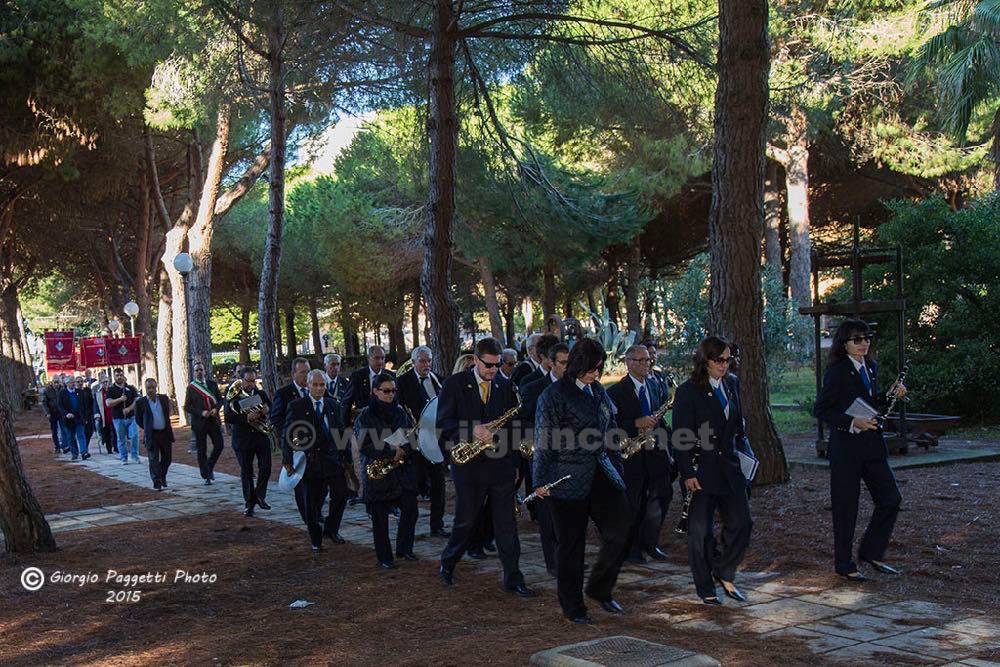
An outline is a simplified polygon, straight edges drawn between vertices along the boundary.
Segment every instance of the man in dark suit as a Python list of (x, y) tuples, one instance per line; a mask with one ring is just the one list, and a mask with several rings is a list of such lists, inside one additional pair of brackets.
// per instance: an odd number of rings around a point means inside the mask
[(527, 384), (543, 377), (552, 369), (548, 357), (548, 353), (552, 346), (560, 342), (557, 336), (550, 334), (545, 334), (540, 336), (536, 342), (535, 349), (537, 356), (534, 369), (529, 373), (525, 375), (518, 380), (512, 376), (512, 380), (516, 380), (514, 385), (519, 389)]
[[(282, 436), (282, 464), (289, 473), (293, 472), (293, 451), (304, 451), (306, 458), (305, 474), (295, 489), (296, 505), (307, 527), (313, 551), (321, 551), (323, 535), (333, 523), (338, 527), (346, 504), (347, 491), (343, 465), (350, 462), (343, 457), (343, 445), (347, 442), (343, 426), (341, 410), (335, 399), (327, 395), (327, 386), (323, 371), (317, 369), (307, 372), (308, 396), (290, 401), (283, 419), (284, 429)], [(340, 516), (328, 516), (326, 527), (322, 522), (322, 505), (328, 488), (331, 496), (331, 507), (336, 503), (340, 511)], [(328, 535), (332, 537), (336, 534), (336, 529)]]
[(350, 377), (348, 390), (342, 404), (345, 424), (349, 425), (353, 423), (352, 410), (362, 408), (368, 405), (372, 395), (372, 380), (383, 371), (395, 378), (395, 374), (391, 371), (385, 371), (386, 354), (383, 347), (375, 345), (369, 348), (367, 357), (368, 365), (353, 372)]
[(84, 377), (81, 377), (76, 379), (77, 387), (77, 391), (81, 397), (84, 406), (88, 406), (86, 414), (81, 415), (84, 422), (84, 434), (89, 453), (89, 444), (96, 429), (95, 422), (95, 418), (96, 406), (94, 394), (88, 379)]
[[(265, 500), (271, 471), (271, 443), (268, 436), (254, 428), (248, 416), (239, 405), (239, 401), (258, 394), (266, 409), (270, 409), (271, 403), (266, 394), (256, 387), (256, 374), (253, 368), (245, 367), (241, 373), (241, 390), (235, 397), (225, 403), (225, 417), (227, 425), (232, 425), (232, 445), (241, 469), (242, 490), (245, 503), (245, 516), (253, 516), (255, 505), (265, 509), (271, 509)], [(253, 464), (255, 458), (257, 462), (257, 475), (255, 484)], [(261, 411), (255, 420), (260, 421), (267, 412)]]
[(628, 561), (634, 563), (644, 563), (643, 551), (656, 560), (667, 560), (667, 555), (658, 545), (660, 532), (672, 495), (670, 472), (671, 461), (667, 446), (669, 436), (662, 421), (656, 422), (651, 415), (667, 400), (662, 387), (651, 374), (651, 359), (645, 346), (633, 345), (626, 350), (625, 357), (628, 374), (607, 391), (618, 411), (615, 419), (628, 438), (638, 437), (639, 432), (663, 428), (665, 440), (657, 443), (657, 449), (641, 450), (623, 461), (627, 495), (633, 518)]
[(63, 446), (60, 442), (60, 409), (59, 400), (62, 387), (60, 376), (56, 375), (50, 381), (48, 385), (44, 389), (41, 401), (43, 411), (49, 420), (52, 439), (55, 453), (58, 454), (63, 452)]
[(341, 355), (334, 353), (330, 353), (324, 356), (324, 365), (328, 380), (327, 379), (328, 394), (337, 401), (339, 405), (342, 400), (346, 395), (349, 387), (348, 379), (340, 373), (342, 365), (342, 359)]
[[(397, 384), (398, 391), (397, 400), (418, 420), (426, 404), (441, 393), (442, 383), (431, 370), (434, 355), (428, 346), (417, 346), (411, 353), (413, 368), (399, 377)], [(418, 454), (416, 461), (418, 478), (417, 483), (418, 488), (423, 488), (421, 482), (425, 480), (429, 487), (430, 503), (430, 525), (431, 535), (437, 537), (449, 537), (452, 533), (444, 528), (443, 519), (445, 507), (445, 486), (444, 463), (433, 464), (423, 456)]]
[(537, 344), (542, 334), (535, 333), (528, 336), (526, 343), (526, 358), (519, 363), (512, 372), (511, 380), (515, 387), (519, 387), (521, 383), (527, 375), (535, 371), (540, 363), (538, 359)]
[(309, 391), (306, 385), (306, 377), (311, 368), (308, 360), (302, 357), (297, 357), (291, 363), (292, 378), (290, 383), (279, 388), (276, 392), (270, 410), (270, 421), (278, 434), (285, 432), (284, 421), (288, 406), (291, 402), (308, 396)]
[(73, 462), (81, 458), (85, 460), (89, 459), (88, 442), (86, 436), (86, 422), (93, 412), (92, 398), (88, 402), (88, 396), (80, 390), (83, 383), (81, 377), (79, 381), (72, 379), (68, 379), (66, 385), (59, 394), (59, 407), (61, 419), (68, 435), (69, 446)]
[(170, 402), (167, 396), (156, 392), (157, 384), (155, 379), (147, 378), (144, 383), (146, 394), (136, 402), (135, 411), (137, 425), (143, 430), (143, 441), (147, 451), (150, 475), (155, 490), (160, 490), (167, 486), (166, 475), (172, 460), (172, 448), (174, 437), (170, 421)]
[[(569, 346), (563, 343), (557, 343), (548, 348), (546, 363), (549, 370), (546, 375), (525, 385), (521, 391), (522, 409), (520, 416), (525, 435), (533, 440), (538, 400), (541, 394), (547, 387), (560, 379), (565, 371), (569, 353)], [(529, 510), (537, 521), (546, 568), (552, 576), (557, 576), (557, 563), (556, 552), (557, 540), (551, 514), (550, 504), (545, 499), (539, 498), (529, 505)], [(529, 475), (524, 478), (528, 480), (525, 488), (526, 494), (530, 494), (534, 489)], [(530, 470), (531, 461), (529, 458), (527, 462)]]
[[(214, 478), (214, 468), (224, 448), (224, 444), (219, 413), (223, 403), (218, 384), (205, 376), (205, 365), (198, 361), (194, 366), (194, 378), (186, 389), (184, 409), (190, 416), (192, 430), (195, 434), (198, 463), (201, 475), (206, 485), (210, 485)], [(210, 436), (212, 443), (211, 456), (207, 455), (207, 440)]]
[[(456, 492), (455, 522), (448, 544), (442, 553), (439, 574), (446, 585), (453, 585), (454, 568), (468, 546), (472, 530), (485, 500), (490, 498), (497, 550), (503, 567), (503, 582), (505, 589), (524, 597), (532, 597), (534, 592), (526, 587), (519, 566), (520, 548), (514, 514), (514, 456), (509, 429), (505, 429), (497, 452), (487, 452), (464, 464), (451, 463)], [(474, 367), (449, 377), (442, 387), (437, 415), (441, 444), (449, 450), (461, 441), (494, 441), (494, 435), (484, 424), (499, 418), (518, 404), (511, 383), (497, 381), (496, 376), (500, 364), (501, 345), (494, 338), (485, 338), (476, 343)]]

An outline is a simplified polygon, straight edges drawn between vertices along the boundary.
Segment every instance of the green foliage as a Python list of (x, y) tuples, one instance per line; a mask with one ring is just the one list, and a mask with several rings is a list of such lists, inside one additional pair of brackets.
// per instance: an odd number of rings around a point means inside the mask
[(764, 304), (763, 339), (769, 386), (776, 391), (782, 389), (788, 372), (809, 359), (812, 355), (812, 327), (809, 319), (798, 314), (796, 301), (786, 296), (781, 277), (768, 267), (763, 274)]
[(597, 329), (591, 337), (601, 343), (607, 356), (604, 372), (612, 375), (623, 374), (625, 370), (624, 356), (628, 348), (635, 343), (638, 332), (620, 330), (611, 317), (610, 312), (605, 308), (603, 315), (591, 312), (591, 317)]

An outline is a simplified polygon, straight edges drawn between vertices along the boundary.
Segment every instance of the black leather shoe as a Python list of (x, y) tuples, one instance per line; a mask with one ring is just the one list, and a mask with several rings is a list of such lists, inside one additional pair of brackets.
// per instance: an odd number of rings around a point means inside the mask
[(405, 554), (397, 554), (397, 557), (412, 562), (418, 561), (419, 559), (413, 552)]
[(622, 605), (612, 598), (605, 601), (599, 601), (601, 608), (608, 613), (615, 614), (623, 614), (625, 610)]
[(527, 587), (523, 582), (515, 586), (505, 588), (509, 592), (524, 598), (536, 597), (536, 593), (531, 589)]
[(204, 481), (204, 485), (211, 485), (212, 483), (211, 478), (205, 478)]
[(270, 510), (271, 506), (268, 504), (262, 499), (258, 498), (256, 502), (259, 507), (264, 510)]
[(253, 517), (254, 515), (254, 511), (253, 507), (249, 507), (245, 508), (244, 513), (243, 513), (245, 517)]
[(884, 562), (862, 558), (860, 559), (871, 566), (877, 571), (884, 574), (901, 575), (900, 571)]
[(668, 555), (658, 546), (656, 546), (651, 549), (647, 550), (647, 554), (653, 559), (659, 561), (664, 561), (668, 560)]
[(566, 618), (571, 622), (575, 624), (579, 624), (588, 625), (593, 624), (593, 620), (587, 612), (584, 611), (580, 613), (573, 615), (567, 615)]
[(167, 488), (168, 486), (167, 482), (165, 479), (161, 479), (160, 483), (162, 487)]
[(487, 558), (486, 553), (481, 549), (477, 549), (473, 550), (468, 550), (467, 555), (471, 558), (480, 560)]
[(395, 564), (391, 562), (387, 562), (379, 561), (378, 563), (378, 567), (384, 570), (395, 569)]
[(316, 553), (324, 551), (323, 547), (320, 545), (311, 545), (311, 549), (312, 553)]
[(334, 543), (337, 544), (343, 544), (347, 541), (338, 533), (329, 533), (325, 532), (324, 535)]
[(91, 458), (91, 455), (88, 453), (84, 453), (86, 454), (82, 454), (81, 457), (83, 460), (87, 460)]
[(163, 487), (162, 486), (159, 482), (155, 482), (153, 486), (154, 490), (159, 491), (161, 491)]
[(630, 564), (644, 564), (648, 561), (640, 554), (630, 554), (624, 561)]
[(715, 596), (708, 597), (702, 598), (703, 603), (709, 605), (716, 605), (721, 606), (722, 602)]
[(842, 576), (849, 581), (854, 582), (863, 582), (868, 581), (868, 578), (866, 577), (858, 571), (850, 573), (841, 575)]
[(439, 568), (439, 576), (443, 583), (447, 586), (454, 586), (454, 577), (453, 570), (449, 570), (445, 568), (442, 564)]
[(727, 588), (723, 584), (724, 591), (727, 596), (734, 600), (741, 602), (747, 602), (748, 600), (735, 586), (731, 589)]
[(447, 530), (442, 528), (442, 529), (433, 530), (429, 533), (432, 537), (436, 537), (447, 538), (451, 536), (451, 532)]

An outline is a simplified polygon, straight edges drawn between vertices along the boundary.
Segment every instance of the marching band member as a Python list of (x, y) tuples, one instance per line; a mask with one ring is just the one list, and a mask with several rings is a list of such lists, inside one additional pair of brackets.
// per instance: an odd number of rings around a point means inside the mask
[[(489, 497), (498, 554), (503, 567), (503, 585), (506, 590), (524, 597), (534, 597), (534, 592), (526, 586), (519, 566), (520, 550), (514, 513), (514, 454), (508, 436), (505, 441), (501, 440), (499, 453), (487, 452), (464, 464), (452, 463), (452, 474), (456, 491), (455, 517), (451, 537), (441, 556), (439, 574), (445, 585), (452, 586), (455, 567), (467, 549), (472, 530), (485, 499)], [(442, 447), (453, 456), (452, 447), (460, 441), (491, 442), (495, 435), (484, 425), (516, 409), (517, 401), (511, 384), (495, 379), (500, 363), (501, 346), (494, 338), (483, 338), (476, 344), (474, 368), (449, 377), (444, 383), (438, 401), (437, 421)]]
[[(395, 378), (387, 373), (381, 373), (373, 380), (373, 397), (355, 420), (354, 431), (358, 444), (361, 462), (363, 499), (369, 510), (372, 523), (374, 546), (380, 569), (391, 569), (395, 567), (388, 529), (388, 517), (394, 506), (398, 506), (400, 510), (396, 539), (395, 555), (409, 561), (419, 560), (413, 552), (414, 536), (417, 515), (415, 454), (408, 441), (394, 444), (385, 441), (401, 429), (406, 433), (414, 426), (405, 409), (396, 401), (397, 385)], [(368, 473), (369, 463), (399, 463), (380, 479), (372, 478)]]
[(349, 385), (348, 379), (340, 374), (342, 363), (342, 359), (341, 355), (334, 353), (330, 353), (324, 356), (324, 365), (327, 377), (328, 391), (329, 395), (336, 400), (339, 404), (346, 395)]
[[(582, 339), (570, 350), (564, 376), (542, 392), (537, 405), (533, 467), (537, 495), (550, 502), (557, 539), (557, 586), (559, 602), (566, 617), (573, 623), (593, 623), (584, 602), (584, 592), (608, 613), (619, 614), (625, 611), (613, 596), (613, 589), (626, 553), (631, 523), (619, 453), (608, 448), (609, 431), (615, 427), (614, 406), (598, 380), (606, 358), (603, 346), (591, 339)], [(584, 590), (584, 560), (588, 519), (594, 520), (600, 535), (601, 547)], [(544, 486), (568, 475), (570, 479), (549, 489)], [(574, 439), (566, 442), (571, 431)]]
[[(671, 459), (665, 443), (657, 442), (657, 449), (639, 451), (623, 461), (627, 497), (632, 511), (633, 523), (627, 560), (633, 563), (644, 563), (643, 551), (655, 560), (667, 560), (667, 555), (659, 546), (659, 537), (664, 518), (672, 496), (671, 479)], [(639, 432), (663, 428), (662, 422), (657, 422), (652, 415), (668, 400), (665, 389), (651, 374), (652, 361), (644, 345), (633, 345), (626, 350), (625, 357), (628, 374), (607, 391), (617, 409), (616, 421), (629, 438), (637, 437)]]
[[(747, 494), (747, 481), (742, 472), (737, 452), (745, 435), (740, 395), (737, 386), (726, 378), (732, 357), (730, 344), (724, 338), (709, 336), (701, 341), (694, 355), (694, 365), (690, 378), (677, 389), (673, 409), (673, 431), (699, 440), (692, 446), (681, 446), (682, 438), (676, 437), (675, 448), (678, 467), (688, 492), (693, 494), (689, 505), (688, 544), (689, 561), (698, 595), (706, 604), (721, 605), (715, 589), (715, 580), (723, 585), (726, 595), (735, 600), (745, 602), (746, 598), (733, 584), (735, 574), (748, 546), (753, 524)], [(714, 556), (713, 522), (716, 509), (721, 513), (723, 527), (723, 551), (718, 557)]]
[[(418, 419), (428, 402), (440, 394), (442, 383), (432, 371), (433, 353), (428, 346), (418, 346), (411, 351), (411, 358), (414, 368), (398, 377), (398, 402), (408, 408), (413, 417)], [(417, 456), (415, 463), (417, 474), (417, 487), (422, 489), (421, 479), (425, 479), (429, 487), (430, 503), (430, 535), (437, 537), (449, 537), (451, 533), (444, 528), (443, 518), (445, 507), (445, 463), (432, 463), (423, 456)]]
[[(245, 502), (244, 516), (253, 517), (255, 505), (264, 509), (270, 509), (265, 500), (271, 471), (271, 443), (268, 436), (256, 429), (253, 424), (266, 420), (271, 403), (266, 394), (256, 387), (256, 374), (253, 368), (247, 367), (242, 369), (240, 385), (232, 397), (228, 397), (224, 411), (226, 423), (232, 425), (232, 434), (231, 443), (240, 466), (243, 497)], [(264, 408), (249, 416), (240, 409), (238, 401), (259, 394)], [(253, 463), (256, 458), (257, 474), (255, 479)]]
[(374, 344), (368, 350), (367, 358), (369, 363), (364, 367), (357, 369), (351, 374), (348, 384), (348, 390), (344, 397), (342, 404), (346, 424), (352, 424), (352, 409), (359, 409), (368, 405), (373, 393), (374, 380), (382, 371), (395, 378), (394, 372), (385, 369), (386, 353), (383, 347)]
[[(875, 420), (848, 416), (845, 411), (859, 398), (878, 410), (880, 398), (876, 380), (877, 367), (870, 355), (872, 334), (866, 322), (848, 319), (839, 326), (834, 336), (823, 384), (815, 404), (815, 416), (830, 425), (828, 452), (830, 468), (835, 571), (851, 581), (865, 581), (852, 555), (859, 501), (860, 481), (864, 481), (873, 500), (874, 510), (857, 551), (858, 559), (867, 563), (883, 574), (900, 574), (897, 570), (883, 561), (902, 499), (892, 471), (888, 463), (888, 453), (882, 430)], [(898, 382), (893, 389), (900, 398), (906, 394), (906, 387)]]
[(511, 379), (514, 385), (519, 387), (524, 378), (529, 374), (536, 370), (540, 362), (538, 358), (537, 348), (537, 344), (542, 334), (536, 333), (529, 335), (526, 341), (526, 358), (517, 365), (512, 373)]
[(537, 339), (534, 350), (537, 356), (536, 367), (516, 384), (519, 389), (529, 383), (544, 377), (551, 369), (549, 365), (548, 356), (548, 352), (552, 346), (560, 342), (559, 337), (549, 334), (544, 334)]
[(301, 517), (306, 524), (313, 552), (321, 551), (325, 529), (322, 520), (322, 507), (328, 488), (331, 494), (331, 505), (338, 502), (342, 508), (346, 502), (346, 485), (344, 481), (344, 453), (339, 446), (344, 441), (342, 415), (339, 404), (327, 394), (327, 386), (323, 370), (308, 370), (304, 381), (309, 390), (305, 397), (293, 398), (288, 404), (282, 419), (282, 465), (289, 474), (293, 474), (293, 450), (305, 451), (305, 468), (303, 476), (295, 488), (295, 501)]
[[(210, 485), (214, 479), (214, 468), (224, 448), (219, 411), (223, 401), (217, 383), (205, 377), (205, 365), (198, 361), (194, 366), (194, 378), (187, 388), (184, 409), (191, 417), (191, 426), (196, 438), (197, 457), (200, 473), (206, 485)], [(207, 456), (207, 440), (210, 436), (212, 443), (212, 454)]]

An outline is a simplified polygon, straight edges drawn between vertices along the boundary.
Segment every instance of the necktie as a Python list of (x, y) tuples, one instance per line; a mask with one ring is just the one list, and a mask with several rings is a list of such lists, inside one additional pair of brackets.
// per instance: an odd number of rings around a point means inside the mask
[(436, 395), (436, 391), (434, 387), (433, 382), (429, 376), (424, 378), (422, 382), (425, 390), (427, 394), (428, 398), (434, 398)]
[(867, 391), (870, 393), (872, 388), (871, 380), (864, 365), (860, 366), (860, 374)]
[(589, 384), (584, 386), (584, 390), (589, 396), (593, 397), (593, 391), (590, 385)]
[(650, 407), (645, 385), (642, 385), (639, 390), (638, 397), (640, 403), (641, 415), (644, 416), (651, 416), (652, 413)]
[(323, 410), (322, 401), (318, 400), (315, 401), (316, 415), (318, 420), (325, 435), (329, 436), (329, 429), (323, 414)]
[(724, 393), (721, 386), (713, 387), (713, 391), (717, 398), (724, 411), (726, 411), (729, 402)]
[(304, 388), (299, 388), (299, 392), (301, 396), (302, 397), (306, 397), (307, 393), (307, 390)]
[(485, 405), (488, 404), (490, 392), (490, 383), (487, 381), (481, 381), (479, 384), (482, 403)]

